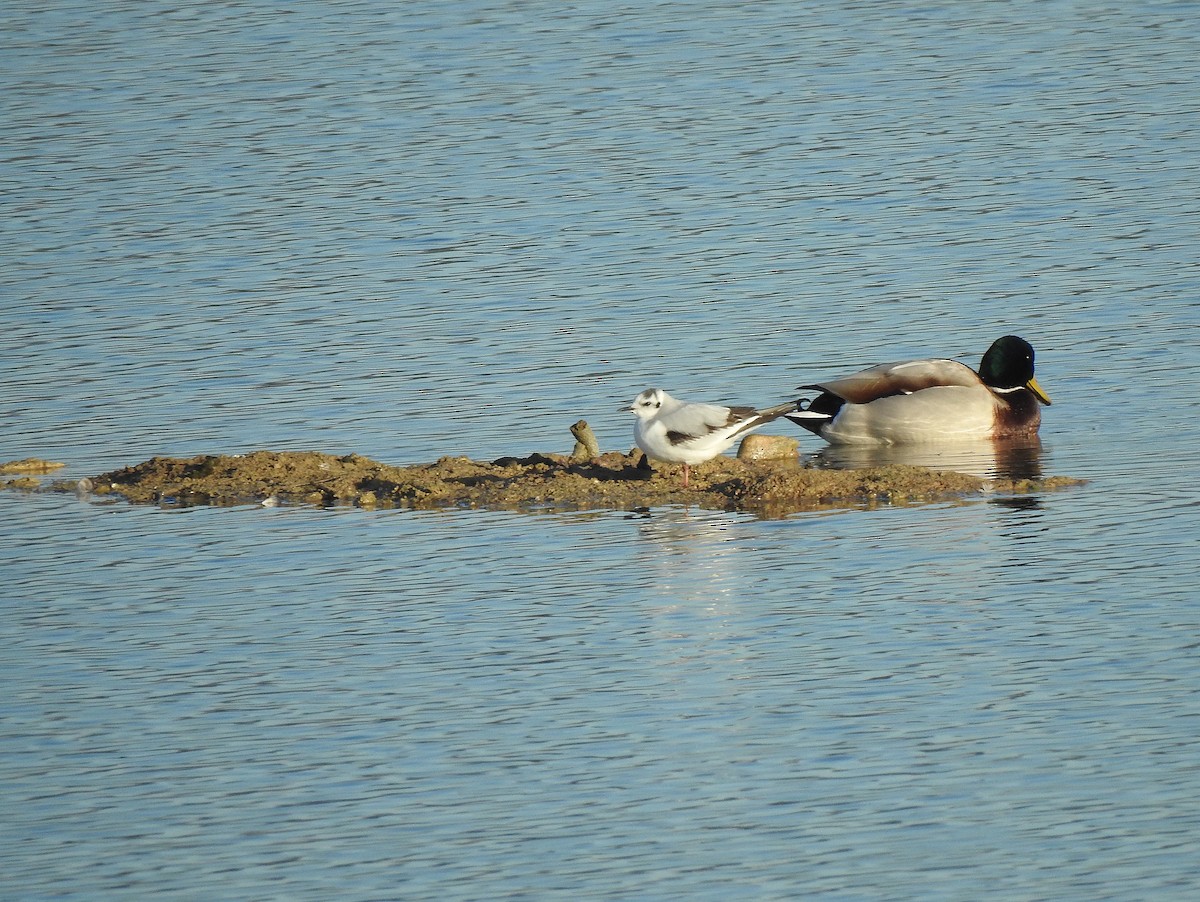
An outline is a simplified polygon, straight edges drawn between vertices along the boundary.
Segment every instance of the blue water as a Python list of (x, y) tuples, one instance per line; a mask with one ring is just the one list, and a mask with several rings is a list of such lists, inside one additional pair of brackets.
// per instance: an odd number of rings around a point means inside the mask
[(369, 511), (296, 507), (163, 510), (65, 495), (0, 492), (0, 840), (0, 898), (468, 899), (503, 898), (1173, 899), (1199, 892), (1200, 771), (1193, 752), (1200, 699), (1195, 400), (1200, 338), (1200, 37), (1195, 3), (723, 4), (358, 3), (317, 4), (7, 3), (0, 13), (0, 461), (33, 455), (64, 461), (71, 479), (165, 455), (315, 448), (402, 463), (571, 449), (570, 423), (586, 416), (606, 449), (632, 446), (632, 422), (616, 409), (651, 384), (697, 400), (764, 405), (794, 396), (795, 385), (885, 360), (937, 353), (974, 363), (994, 337), (1013, 331), (1033, 341), (1047, 392), (1040, 469), (1089, 484), (1029, 498), (797, 513), (780, 520), (683, 508), (575, 513)]

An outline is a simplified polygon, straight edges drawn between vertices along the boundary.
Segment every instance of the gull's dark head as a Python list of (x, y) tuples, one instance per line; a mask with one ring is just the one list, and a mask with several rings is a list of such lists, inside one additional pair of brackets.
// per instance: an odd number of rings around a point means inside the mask
[(631, 411), (640, 418), (647, 419), (656, 415), (668, 397), (664, 389), (646, 389), (637, 396), (629, 407), (623, 409)]

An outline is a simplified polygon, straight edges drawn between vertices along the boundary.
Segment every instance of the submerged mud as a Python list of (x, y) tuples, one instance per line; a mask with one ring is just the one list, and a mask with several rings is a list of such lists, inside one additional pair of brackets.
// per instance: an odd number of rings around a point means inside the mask
[(365, 507), (443, 508), (460, 507), (598, 509), (636, 509), (668, 504), (691, 504), (705, 508), (747, 510), (776, 515), (803, 509), (936, 501), (982, 494), (1020, 494), (1050, 490), (1080, 482), (1062, 477), (1016, 480), (979, 478), (965, 474), (898, 465), (852, 470), (832, 470), (803, 466), (796, 460), (741, 460), (726, 456), (692, 468), (690, 487), (684, 490), (679, 469), (658, 464), (651, 468), (640, 451), (603, 453), (593, 458), (580, 455), (536, 454), (523, 458), (502, 458), (488, 462), (453, 456), (417, 466), (393, 466), (357, 455), (337, 456), (322, 453), (258, 451), (243, 455), (206, 455), (185, 459), (159, 457), (75, 483), (56, 484), (51, 488), (121, 496), (131, 502), (178, 505), (266, 503), (353, 504)]
[(24, 459), (0, 463), (0, 475), (15, 474), (45, 474), (64, 467), (65, 463), (48, 461), (38, 458), (26, 458)]

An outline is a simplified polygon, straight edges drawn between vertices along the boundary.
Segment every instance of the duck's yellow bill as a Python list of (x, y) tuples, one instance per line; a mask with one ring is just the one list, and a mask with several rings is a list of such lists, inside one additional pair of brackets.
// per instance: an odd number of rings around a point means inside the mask
[(1025, 385), (1042, 403), (1048, 406), (1052, 403), (1048, 396), (1036, 381), (1036, 378), (1031, 377), (1029, 381)]

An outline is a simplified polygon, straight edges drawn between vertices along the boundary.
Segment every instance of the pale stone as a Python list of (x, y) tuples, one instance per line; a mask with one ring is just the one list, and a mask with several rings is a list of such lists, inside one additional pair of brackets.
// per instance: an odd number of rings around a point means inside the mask
[(779, 460), (797, 458), (799, 451), (799, 441), (795, 438), (788, 436), (777, 436), (753, 434), (746, 437), (741, 443), (737, 456), (739, 460), (748, 461)]

